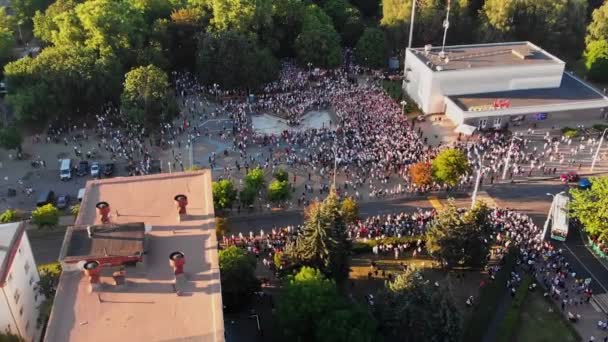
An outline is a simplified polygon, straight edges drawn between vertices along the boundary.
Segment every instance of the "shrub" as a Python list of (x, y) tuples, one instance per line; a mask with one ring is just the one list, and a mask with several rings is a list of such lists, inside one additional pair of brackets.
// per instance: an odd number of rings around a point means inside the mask
[(288, 173), (283, 169), (279, 169), (274, 175), (275, 179), (282, 182), (284, 181), (288, 181)]
[(569, 127), (565, 127), (561, 129), (563, 136), (565, 136), (567, 138), (574, 138), (578, 136), (580, 132), (578, 131), (580, 130), (573, 128)]
[(18, 212), (12, 209), (7, 209), (1, 214), (0, 215), (0, 221), (1, 223), (5, 223), (16, 222), (16, 221), (20, 220), (21, 216)]
[(59, 219), (59, 211), (54, 205), (50, 204), (45, 205), (37, 208), (32, 212), (32, 222), (40, 227), (49, 226), (57, 226)]

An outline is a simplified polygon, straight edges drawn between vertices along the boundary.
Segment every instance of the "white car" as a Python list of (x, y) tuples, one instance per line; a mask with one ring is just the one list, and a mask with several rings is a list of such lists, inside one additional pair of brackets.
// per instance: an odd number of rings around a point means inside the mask
[(91, 176), (96, 178), (99, 177), (100, 173), (100, 164), (97, 162), (93, 162), (90, 168), (90, 170)]

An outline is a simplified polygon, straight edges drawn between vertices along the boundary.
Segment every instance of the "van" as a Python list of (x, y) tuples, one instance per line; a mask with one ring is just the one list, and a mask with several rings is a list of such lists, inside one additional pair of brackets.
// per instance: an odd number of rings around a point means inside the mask
[(71, 166), (71, 160), (69, 159), (62, 159), (60, 162), (60, 180), (64, 181), (65, 180), (70, 180), (72, 176), (71, 174), (72, 170)]
[(36, 204), (38, 208), (47, 204), (52, 204), (54, 199), (54, 191), (50, 190), (40, 191)]
[(84, 197), (86, 188), (83, 188), (79, 189), (77, 197), (79, 203), (82, 202), (82, 201)]

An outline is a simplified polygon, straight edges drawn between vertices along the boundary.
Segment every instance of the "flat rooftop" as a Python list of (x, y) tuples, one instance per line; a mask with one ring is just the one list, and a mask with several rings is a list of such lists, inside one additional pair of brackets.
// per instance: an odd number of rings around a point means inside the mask
[(433, 70), (438, 72), (437, 67), (440, 66), (443, 71), (447, 71), (474, 68), (527, 65), (552, 64), (565, 63), (551, 55), (533, 44), (529, 42), (513, 42), (509, 43), (477, 44), (473, 45), (446, 46), (444, 51), (445, 53), (444, 59), (440, 56), (441, 46), (434, 46), (427, 52), (424, 47), (412, 49), (413, 54)]
[[(141, 223), (113, 224), (69, 227), (65, 236), (64, 245), (59, 259), (62, 261), (81, 260), (112, 256), (140, 256), (144, 251), (145, 224)], [(89, 239), (87, 227), (90, 227), (92, 235)]]
[[(604, 96), (588, 85), (570, 75), (568, 72), (563, 73), (560, 86), (556, 88), (536, 89), (519, 90), (449, 96), (450, 99), (464, 111), (473, 111), (477, 106), (480, 110), (484, 107), (490, 106), (495, 100), (502, 99), (509, 100), (510, 108), (555, 105), (607, 100)], [(606, 101), (606, 106), (608, 106), (608, 101)]]
[(15, 256), (18, 243), (24, 234), (25, 228), (23, 222), (12, 222), (14, 223), (0, 224), (0, 287), (4, 286), (5, 281)]
[[(90, 292), (90, 282), (81, 270), (64, 270), (61, 276), (45, 339), (52, 342), (107, 341), (224, 341), (224, 331), (220, 280), (215, 232), (210, 170), (87, 181), (85, 196), (75, 226), (100, 225), (100, 219), (97, 214), (95, 204), (100, 201), (108, 202), (111, 208), (110, 223), (118, 225), (143, 224), (152, 229), (146, 235), (146, 251), (142, 267), (126, 267), (126, 285), (118, 287), (111, 285), (112, 279), (110, 272), (101, 273), (101, 289)], [(180, 250), (186, 257), (185, 268), (186, 282), (180, 286), (180, 295), (175, 290), (175, 275), (169, 264), (169, 254)], [(178, 193), (188, 196), (188, 216), (180, 220), (174, 198)], [(74, 253), (87, 253), (89, 247), (81, 246)], [(94, 253), (95, 247), (89, 249)]]

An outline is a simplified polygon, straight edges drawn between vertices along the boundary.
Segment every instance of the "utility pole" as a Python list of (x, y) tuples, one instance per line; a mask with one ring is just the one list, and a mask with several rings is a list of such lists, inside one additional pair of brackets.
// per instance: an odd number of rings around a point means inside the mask
[(597, 149), (594, 155), (590, 170), (591, 171), (593, 171), (595, 164), (598, 158), (601, 147), (603, 143), (604, 137), (606, 133), (608, 130), (608, 128), (605, 128), (603, 132), (600, 139)]
[(507, 155), (505, 165), (503, 169), (502, 180), (505, 180), (506, 178), (507, 172), (509, 167), (510, 159), (515, 138), (516, 139), (520, 140), (522, 139), (518, 137), (514, 134), (513, 134)]
[(451, 2), (452, 1), (448, 0), (446, 16), (445, 20), (443, 22), (444, 31), (442, 48), (441, 52), (443, 53), (444, 52), (447, 35), (447, 33), (449, 26), (449, 16), (450, 12)]
[(481, 180), (481, 178), (483, 171), (483, 159), (479, 154), (476, 148), (475, 150), (474, 150), (479, 160), (479, 165), (478, 167), (474, 190), (472, 195), (472, 199), (471, 208), (475, 206), (477, 194)]
[(194, 139), (191, 139), (189, 145), (189, 150), (190, 168), (192, 169), (194, 165), (193, 164), (193, 147)]
[(169, 161), (167, 162), (169, 169), (169, 173), (172, 173), (171, 161)]
[(413, 32), (414, 22), (415, 18), (416, 4), (417, 0), (412, 0), (412, 6), (410, 24), (409, 35), (408, 48), (412, 48)]

